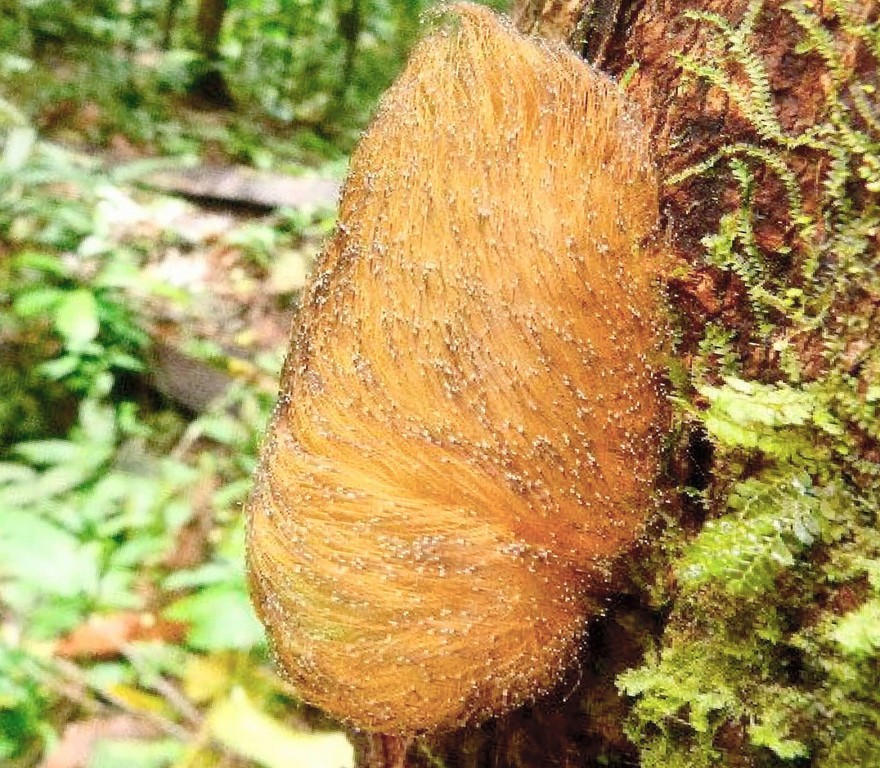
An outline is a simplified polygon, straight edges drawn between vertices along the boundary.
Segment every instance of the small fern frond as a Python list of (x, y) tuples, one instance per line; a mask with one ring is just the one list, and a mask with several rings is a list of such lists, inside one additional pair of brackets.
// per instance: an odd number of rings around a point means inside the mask
[(825, 0), (825, 4), (838, 18), (844, 31), (849, 35), (864, 42), (875, 59), (880, 59), (880, 21), (867, 22), (858, 17), (852, 8), (862, 8), (862, 0)]
[(755, 25), (763, 9), (764, 4), (764, 0), (750, 0), (750, 1), (737, 28), (737, 32), (744, 38), (751, 36), (754, 32)]
[(790, 216), (797, 225), (803, 224), (806, 219), (803, 206), (803, 195), (799, 181), (781, 154), (774, 150), (756, 144), (745, 142), (740, 142), (723, 147), (717, 152), (698, 163), (694, 164), (671, 176), (664, 181), (665, 186), (675, 186), (691, 178), (702, 175), (723, 159), (746, 157), (760, 161), (776, 174), (785, 190)]
[(870, 130), (880, 139), (880, 116), (875, 106), (868, 98), (868, 94), (876, 97), (876, 89), (871, 85), (861, 83), (851, 86), (849, 91), (857, 112)]
[(835, 87), (829, 97), (832, 101), (836, 101), (840, 90), (848, 80), (848, 73), (837, 50), (834, 37), (828, 28), (824, 26), (815, 12), (802, 0), (795, 0), (782, 5), (805, 34), (805, 39), (795, 50), (799, 53), (807, 53), (814, 52), (821, 57), (826, 66)]
[(718, 162), (728, 155), (722, 150), (721, 150), (701, 161), (691, 165), (665, 179), (663, 183), (665, 187), (674, 187), (694, 177), (701, 176), (716, 165)]

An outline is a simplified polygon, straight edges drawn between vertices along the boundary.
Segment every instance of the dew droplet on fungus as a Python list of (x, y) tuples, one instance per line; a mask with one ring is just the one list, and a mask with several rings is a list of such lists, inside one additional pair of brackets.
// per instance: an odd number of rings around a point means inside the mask
[(616, 87), (569, 52), (521, 36), (483, 7), (454, 5), (446, 22), (418, 46), (354, 154), (335, 229), (304, 298), (249, 508), (248, 556), (251, 591), (281, 668), (304, 699), (357, 726), (390, 733), (451, 727), (513, 709), (556, 683), (575, 657), (587, 617), (596, 613), (609, 561), (635, 542), (650, 511), (651, 484), (658, 462), (657, 426), (662, 407), (651, 366), (660, 324), (652, 283), (661, 265), (641, 244), (657, 219), (657, 196), (645, 136)]

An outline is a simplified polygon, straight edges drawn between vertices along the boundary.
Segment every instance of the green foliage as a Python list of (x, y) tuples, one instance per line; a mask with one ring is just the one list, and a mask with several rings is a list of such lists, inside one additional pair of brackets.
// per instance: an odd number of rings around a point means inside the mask
[(692, 11), (685, 12), (685, 17), (713, 27), (719, 32), (718, 41), (726, 59), (738, 65), (745, 77), (745, 84), (741, 85), (731, 75), (730, 71), (686, 55), (679, 56), (679, 61), (684, 70), (718, 87), (726, 93), (749, 120), (758, 136), (769, 143), (791, 149), (812, 142), (812, 136), (810, 132), (794, 137), (786, 135), (777, 117), (769, 78), (762, 60), (751, 48), (751, 39), (763, 6), (763, 0), (750, 0), (739, 24), (734, 26), (725, 18), (716, 13)]
[[(621, 675), (618, 686), (635, 701), (628, 731), (640, 748), (643, 766), (724, 766), (746, 759), (752, 765), (874, 765), (880, 763), (880, 422), (877, 387), (880, 353), (870, 329), (870, 308), (880, 294), (875, 238), (880, 216), (876, 168), (880, 158), (880, 134), (871, 100), (876, 82), (856, 82), (840, 57), (840, 43), (858, 39), (876, 57), (878, 24), (857, 21), (844, 1), (829, 3), (832, 17), (822, 20), (807, 2), (788, 2), (783, 7), (804, 33), (797, 55), (819, 55), (827, 69), (830, 91), (823, 121), (792, 137), (780, 125), (765, 65), (749, 43), (764, 4), (753, 0), (737, 26), (714, 14), (687, 12), (688, 17), (715, 30), (712, 61), (681, 56), (684, 71), (723, 90), (751, 125), (759, 143), (730, 145), (666, 182), (675, 185), (725, 165), (739, 189), (738, 207), (722, 215), (718, 231), (704, 238), (706, 263), (737, 274), (745, 287), (756, 323), (755, 343), (770, 346), (778, 354), (779, 368), (764, 370), (765, 381), (744, 380), (734, 345), (742, 329), (709, 324), (698, 350), (689, 387), (679, 396), (685, 417), (705, 428), (715, 447), (714, 481), (702, 495), (710, 519), (691, 541), (673, 541), (675, 587), (661, 598), (671, 610), (662, 640), (640, 667)], [(787, 193), (792, 228), (798, 235), (793, 249), (769, 254), (755, 240), (757, 170), (769, 170)], [(789, 161), (800, 146), (828, 157), (818, 211), (805, 213), (801, 188)], [(811, 375), (805, 375), (804, 348), (813, 358)], [(793, 338), (810, 339), (795, 350)]]
[[(0, 565), (0, 763), (34, 765), (68, 719), (94, 716), (108, 707), (158, 724), (175, 738), (136, 745), (107, 741), (95, 748), (91, 765), (173, 765), (195, 750), (210, 754), (218, 740), (202, 742), (185, 727), (200, 717), (175, 686), (191, 686), (193, 699), (205, 707), (230, 700), (232, 687), (243, 685), (260, 705), (276, 702), (281, 685), (267, 671), (262, 630), (252, 613), (244, 582), (241, 506), (246, 499), (272, 397), (244, 376), (200, 416), (184, 426), (182, 416), (142, 396), (143, 378), (150, 366), (147, 324), (152, 293), (167, 297), (174, 292), (143, 278), (144, 257), (156, 243), (118, 234), (118, 213), (133, 203), (124, 191), (91, 162), (36, 140), (31, 129), (18, 125), (5, 134), (0, 169), (0, 236), (7, 250), (0, 261), (0, 392)], [(119, 659), (107, 663), (88, 657), (75, 663), (56, 658), (53, 648), (97, 618), (122, 627), (133, 616), (183, 624), (187, 646), (175, 647), (173, 638), (149, 644), (120, 640)], [(175, 549), (207, 515), (209, 524), (199, 561), (184, 568), (173, 566)], [(320, 225), (283, 216), (272, 242)], [(252, 365), (275, 377), (281, 361), (274, 355)], [(196, 671), (205, 658), (213, 664), (210, 683)], [(227, 754), (246, 753), (246, 746), (220, 744)], [(277, 722), (279, 743), (296, 735)]]
[[(171, 315), (185, 314), (183, 291), (150, 278), (143, 268), (165, 250), (191, 248), (153, 216), (141, 236), (138, 216), (145, 195), (126, 187), (155, 160), (142, 159), (106, 172), (99, 149), (126, 157), (161, 154), (245, 162), (260, 167), (336, 162), (333, 176), (344, 171), (345, 153), (368, 118), (378, 95), (393, 78), (417, 32), (423, 0), (258, 3), (242, 0), (228, 2), (216, 57), (206, 55), (196, 22), (197, 2), (30, 0), (26, 3), (0, 3), (0, 611), (0, 763), (16, 768), (39, 764), (71, 723), (89, 726), (122, 715), (168, 735), (143, 741), (100, 739), (89, 758), (89, 766), (251, 764), (348, 765), (351, 749), (342, 735), (307, 734), (285, 722), (292, 711), (311, 725), (316, 716), (299, 710), (268, 666), (262, 630), (252, 613), (244, 579), (242, 507), (248, 496), (258, 446), (273, 398), (264, 381), (277, 379), (280, 351), (247, 361), (228, 357), (213, 339), (196, 339), (200, 354), (234, 379), (234, 385), (196, 418), (177, 410), (151, 387), (151, 335), (155, 335), (156, 308), (180, 299)], [(333, 223), (329, 216), (286, 210), (225, 235), (222, 246), (242, 255), (242, 282), (278, 278), (272, 295), (293, 292), (313, 248)], [(213, 67), (221, 74), (233, 98), (230, 109), (204, 111), (198, 79)], [(111, 651), (88, 650), (94, 633), (110, 632)]]
[[(47, 424), (40, 412), (66, 409), (75, 414), (72, 398), (86, 396), (99, 399), (108, 396), (120, 374), (141, 371), (148, 338), (123, 290), (139, 281), (135, 253), (127, 249), (111, 249), (105, 237), (108, 227), (101, 205), (111, 192), (89, 165), (50, 146), (36, 143), (32, 130), (18, 126), (6, 134), (0, 170), (0, 235), (13, 251), (0, 265), (0, 294), (8, 308), (0, 314), (0, 344), (10, 351), (0, 379), (0, 392), (5, 393), (0, 410), (0, 436), (5, 444), (16, 436), (23, 437)], [(57, 191), (65, 186), (78, 188), (78, 195), (67, 197)], [(44, 398), (33, 397), (38, 379), (46, 389)]]
[(296, 733), (261, 711), (248, 699), (244, 691), (236, 690), (226, 701), (212, 710), (209, 720), (209, 727), (216, 737), (231, 747), (235, 753), (248, 757), (265, 768), (313, 768), (317, 766), (330, 766), (342, 768), (354, 768), (354, 751), (342, 733)]
[[(819, 55), (827, 66), (829, 87), (824, 120), (796, 136), (786, 135), (780, 125), (765, 65), (749, 46), (749, 38), (764, 3), (752, 0), (741, 23), (735, 27), (715, 14), (688, 12), (685, 16), (718, 29), (714, 50), (723, 65), (683, 55), (678, 58), (685, 72), (715, 85), (730, 97), (764, 143), (760, 145), (740, 143), (724, 147), (715, 154), (667, 180), (674, 185), (726, 161), (740, 186), (741, 209), (726, 216), (719, 234), (708, 237), (706, 243), (715, 263), (730, 268), (743, 279), (759, 317), (763, 319), (762, 305), (771, 306), (804, 321), (821, 322), (856, 270), (876, 283), (876, 270), (870, 269), (871, 236), (880, 219), (877, 203), (870, 196), (879, 191), (880, 124), (870, 97), (876, 92), (877, 83), (853, 82), (842, 63), (835, 35), (805, 2), (786, 2), (783, 7), (804, 31), (804, 38), (796, 53)], [(757, 265), (761, 262), (752, 235), (753, 216), (750, 199), (754, 183), (752, 166), (769, 169), (781, 180), (788, 198), (792, 224), (800, 234), (800, 274), (803, 281), (819, 280), (825, 289), (812, 293), (810, 307), (775, 292), (778, 288)], [(793, 151), (803, 146), (826, 153), (829, 162), (821, 217), (810, 217), (803, 212), (801, 190), (788, 161)], [(843, 2), (833, 3), (848, 39), (875, 40), (876, 24), (857, 23)], [(859, 186), (870, 197), (865, 198), (855, 192)], [(789, 290), (800, 290), (800, 285), (788, 285)], [(849, 265), (838, 264), (844, 258)]]
[(5, 762), (25, 756), (28, 744), (40, 740), (50, 732), (50, 727), (45, 718), (46, 694), (40, 687), (34, 675), (34, 662), (26, 653), (6, 647), (0, 642), (0, 760)]
[(193, 569), (180, 571), (170, 575), (162, 586), (170, 593), (186, 590), (188, 594), (172, 603), (165, 611), (165, 617), (184, 622), (189, 626), (187, 641), (192, 648), (203, 651), (234, 650), (249, 650), (264, 645), (264, 632), (253, 611), (242, 576), (242, 564), (244, 560), (243, 528), (237, 524), (216, 549), (212, 560)]
[[(792, 444), (810, 448), (809, 434), (820, 443), (829, 439), (827, 431), (810, 423), (822, 412), (821, 402), (803, 401), (779, 421), (783, 412), (759, 390), (745, 410), (758, 440), (740, 441), (741, 431), (728, 436), (726, 420), (707, 422), (728, 467), (759, 451), (767, 468), (717, 489), (715, 503), (726, 509), (686, 545), (675, 563), (676, 595), (662, 645), (641, 668), (625, 673), (618, 682), (627, 695), (636, 697), (630, 735), (642, 746), (643, 765), (727, 765), (726, 754), (752, 751), (759, 765), (773, 765), (809, 755), (816, 765), (872, 765), (880, 756), (876, 727), (879, 708), (876, 583), (869, 588), (875, 595), (838, 615), (835, 603), (840, 593), (864, 583), (867, 568), (876, 571), (880, 558), (875, 495), (853, 487), (828, 454), (787, 448), (783, 434), (792, 436)], [(838, 738), (843, 732), (859, 749), (840, 761)], [(741, 401), (741, 392), (733, 391), (731, 402)]]
[[(144, 472), (131, 441), (126, 445), (132, 454), (127, 467), (119, 453), (125, 446), (119, 445), (130, 417), (88, 398), (82, 402), (79, 419), (66, 440), (50, 439), (16, 444), (13, 449), (14, 460), (1, 465), (5, 476), (0, 484), (0, 561), (0, 577), (9, 583), (3, 593), (6, 604), (26, 619), (25, 629), (36, 636), (52, 637), (79, 624), (90, 613), (141, 606), (136, 584), (145, 567), (158, 565), (176, 529), (187, 519), (190, 509), (180, 500), (194, 480), (194, 473), (185, 466), (159, 461)], [(54, 566), (46, 570), (47, 558)]]
[[(226, 6), (216, 51), (202, 39), (197, 0), (121, 2), (117, 0), (79, 3), (37, 0), (25, 3), (0, 3), (0, 85), (0, 99), (16, 94), (33, 118), (66, 140), (106, 147), (121, 137), (175, 156), (217, 149), (242, 162), (266, 168), (280, 158), (299, 163), (318, 158), (337, 158), (351, 146), (372, 112), (377, 99), (397, 73), (418, 33), (419, 17), (432, 0), (302, 0), (265, 3), (254, 0), (231, 0)], [(200, 83), (207, 72), (216, 72), (231, 95), (233, 110), (210, 122), (188, 107), (203, 107)]]

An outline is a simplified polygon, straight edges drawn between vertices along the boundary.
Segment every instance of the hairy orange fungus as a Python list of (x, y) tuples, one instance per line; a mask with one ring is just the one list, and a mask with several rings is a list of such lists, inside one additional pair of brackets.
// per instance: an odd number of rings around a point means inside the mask
[(460, 4), (416, 50), (356, 151), (341, 202), (340, 220), (307, 291), (282, 379), (282, 393), (267, 437), (249, 511), (249, 563), (252, 594), (282, 668), (304, 699), (357, 726), (390, 733), (449, 727), (504, 712), (550, 687), (573, 660), (588, 616), (595, 613), (606, 564), (635, 541), (651, 509), (651, 484), (657, 468), (660, 401), (650, 361), (657, 344), (656, 258), (639, 246), (656, 221), (656, 190), (645, 137), (616, 86), (567, 51), (526, 38), (482, 7)]

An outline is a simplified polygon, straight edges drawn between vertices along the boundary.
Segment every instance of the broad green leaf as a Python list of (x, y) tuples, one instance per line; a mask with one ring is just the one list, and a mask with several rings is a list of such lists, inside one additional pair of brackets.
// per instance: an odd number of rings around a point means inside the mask
[(307, 733), (297, 732), (261, 711), (253, 704), (244, 691), (239, 688), (234, 690), (229, 697), (212, 708), (208, 717), (208, 727), (213, 736), (230, 750), (267, 768), (354, 768), (354, 750), (343, 732)]
[(212, 651), (228, 649), (249, 649), (263, 642), (264, 636), (263, 629), (256, 617), (245, 590), (223, 585), (207, 588), (173, 603), (164, 613), (167, 618), (188, 623), (190, 627), (187, 639), (190, 646), (199, 650)]
[(105, 371), (94, 378), (89, 391), (91, 397), (99, 399), (106, 397), (110, 392), (114, 383), (114, 375), (108, 371)]
[(97, 591), (102, 605), (116, 609), (130, 609), (134, 610), (141, 609), (144, 603), (143, 596), (138, 594), (136, 584), (137, 574), (132, 570), (120, 567), (115, 562), (105, 566), (104, 571), (100, 579)]
[(112, 407), (103, 404), (91, 399), (86, 399), (82, 404), (79, 412), (80, 426), (91, 441), (102, 443), (111, 443), (115, 437), (116, 427), (115, 412)]
[(98, 582), (98, 554), (94, 548), (86, 547), (75, 537), (31, 512), (18, 509), (6, 509), (0, 515), (0, 576), (15, 579), (24, 586), (32, 588), (45, 595), (70, 596), (93, 591)]
[(57, 465), (42, 473), (33, 482), (10, 484), (0, 489), (0, 514), (7, 514), (7, 510), (12, 511), (40, 502), (46, 501), (78, 487), (91, 477), (94, 467), (83, 462)]
[(60, 380), (71, 374), (79, 368), (82, 364), (82, 359), (79, 355), (69, 354), (40, 364), (39, 371), (52, 380)]
[(53, 287), (41, 287), (19, 294), (14, 301), (13, 306), (15, 313), (21, 318), (30, 318), (44, 313), (58, 305), (66, 295), (66, 291)]
[(15, 127), (8, 135), (0, 161), (0, 165), (4, 171), (13, 173), (21, 169), (30, 156), (36, 142), (36, 131), (30, 127)]
[(192, 569), (178, 571), (169, 575), (163, 582), (163, 589), (169, 592), (180, 590), (186, 590), (207, 585), (222, 584), (239, 575), (228, 564), (219, 562), (210, 562)]
[(848, 653), (860, 656), (870, 656), (880, 654), (880, 599), (873, 599), (868, 601), (856, 610), (849, 613), (840, 620), (832, 634), (832, 638)]
[(70, 269), (64, 261), (57, 254), (51, 253), (45, 253), (37, 251), (26, 251), (19, 254), (14, 261), (16, 268), (24, 270), (34, 270), (57, 277), (66, 277), (70, 274)]
[(17, 444), (14, 449), (15, 453), (23, 457), (33, 464), (39, 466), (59, 464), (73, 460), (82, 450), (81, 446), (73, 442), (55, 439), (31, 441)]
[(131, 355), (117, 352), (113, 352), (107, 356), (107, 360), (110, 365), (125, 370), (139, 372), (145, 370), (145, 363), (141, 360)]
[(207, 415), (200, 420), (201, 432), (205, 436), (225, 445), (234, 446), (240, 446), (246, 443), (248, 436), (247, 430), (239, 420), (227, 414), (218, 413)]
[(22, 464), (7, 462), (0, 462), (0, 485), (8, 483), (17, 483), (30, 482), (38, 475), (32, 467)]
[(62, 298), (55, 310), (54, 322), (56, 329), (69, 345), (75, 347), (89, 342), (95, 339), (100, 329), (97, 303), (93, 293), (85, 289), (78, 289), (67, 294)]
[(185, 745), (172, 739), (158, 740), (143, 740), (129, 739), (119, 740), (101, 740), (97, 741), (86, 768), (158, 768), (174, 765), (185, 753)]
[(110, 562), (113, 566), (122, 568), (154, 563), (162, 554), (167, 547), (167, 541), (159, 537), (153, 536), (148, 533), (143, 533), (116, 548), (110, 556)]
[(97, 234), (93, 234), (83, 238), (77, 249), (77, 254), (84, 259), (91, 259), (102, 254), (108, 253), (112, 249), (113, 245), (105, 238)]

